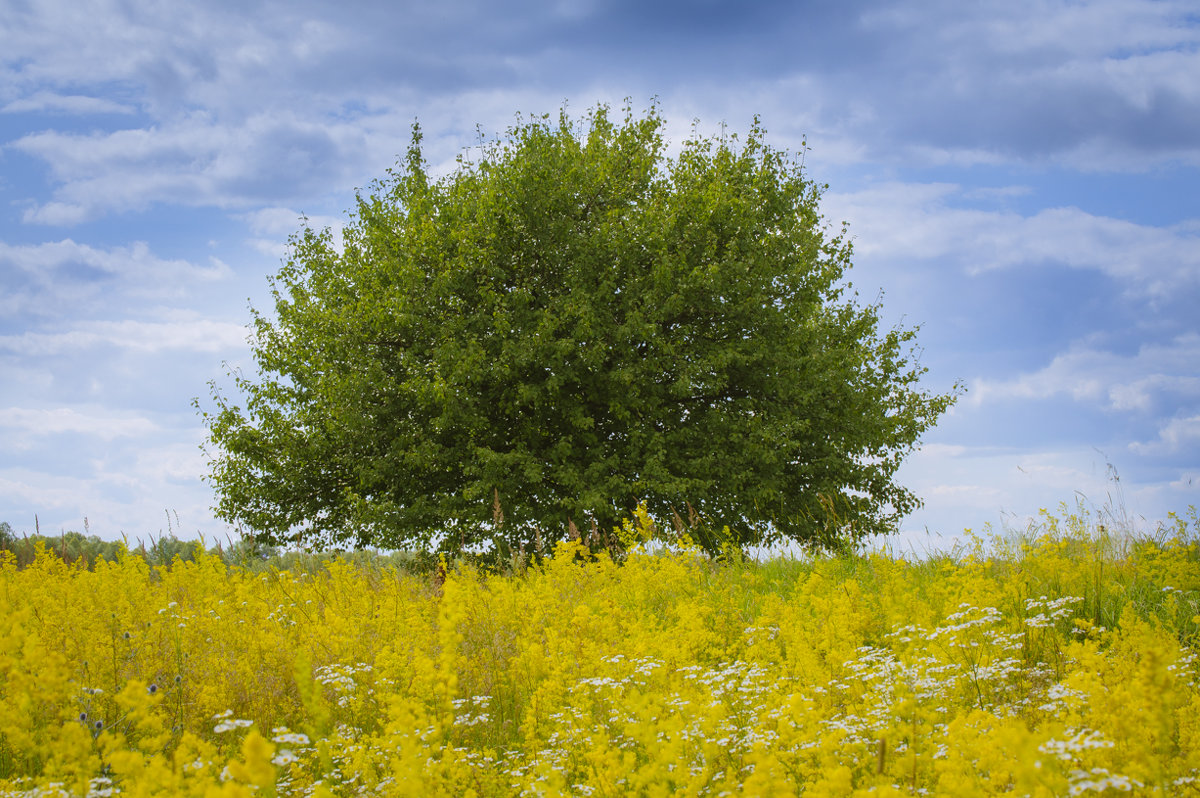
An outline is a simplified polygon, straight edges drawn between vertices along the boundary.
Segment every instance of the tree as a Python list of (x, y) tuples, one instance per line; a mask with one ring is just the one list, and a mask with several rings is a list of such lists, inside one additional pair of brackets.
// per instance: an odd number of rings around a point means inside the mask
[(339, 249), (329, 230), (304, 229), (291, 239), (291, 253), (273, 280), (274, 318), (252, 309), (256, 378), (233, 373), (244, 407), (213, 386), (214, 411), (201, 411), (210, 432), (212, 473), (220, 517), (253, 530), (262, 542), (403, 547), (456, 551), (492, 539), (500, 548), (547, 543), (582, 529), (609, 530), (643, 501), (660, 523), (729, 530), (734, 545), (794, 540), (820, 548), (889, 530), (920, 501), (892, 479), (904, 456), (956, 397), (920, 391), (913, 328), (879, 332), (879, 303), (859, 305), (844, 280), (852, 252), (845, 227), (831, 235), (818, 210), (821, 191), (791, 154), (768, 147), (757, 119), (745, 138), (692, 136), (674, 157), (667, 155), (659, 110), (614, 122), (601, 106), (580, 122), (544, 117), (522, 121), (439, 180), (430, 176), (416, 125), (406, 157), (356, 203)]

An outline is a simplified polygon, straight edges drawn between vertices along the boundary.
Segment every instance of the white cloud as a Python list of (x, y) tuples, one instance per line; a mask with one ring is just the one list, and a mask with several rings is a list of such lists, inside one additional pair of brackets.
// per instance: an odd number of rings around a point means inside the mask
[[(34, 532), (35, 514), (44, 515), (46, 508), (74, 507), (81, 498), (94, 492), (93, 486), (86, 480), (61, 476), (39, 475), (41, 479), (30, 479), (30, 473), (24, 470), (6, 469), (0, 473), (0, 496), (12, 507), (22, 505), (29, 508), (27, 533)], [(15, 514), (11, 513), (6, 519), (19, 531), (23, 528)], [(57, 531), (57, 525), (51, 522), (43, 532), (50, 530)]]
[[(21, 137), (7, 146), (46, 162), (58, 182), (54, 195), (27, 208), (26, 222), (65, 226), (157, 203), (244, 209), (342, 193), (380, 172), (403, 147), (414, 116), (453, 141), (428, 140), (437, 164), (471, 142), (474, 127), (504, 125), (515, 110), (552, 111), (565, 96), (579, 105), (662, 91), (642, 77), (589, 78), (574, 70), (546, 68), (562, 59), (542, 36), (568, 21), (516, 24), (467, 5), (425, 15), (410, 10), (346, 19), (318, 6), (297, 12), (197, 7), (178, 14), (155, 8), (129, 9), (96, 0), (91, 13), (105, 23), (86, 26), (53, 5), (0, 20), (17, 33), (18, 85), (32, 87), (11, 108), (89, 100), (88, 96), (57, 94), (45, 86), (99, 86), (119, 81), (155, 122), (147, 127), (85, 134), (46, 130)], [(679, 127), (698, 115), (704, 123), (742, 125), (761, 112), (782, 144), (795, 147), (807, 134), (821, 163), (850, 164), (873, 156), (884, 162), (998, 163), (1036, 157), (1075, 158), (1079, 166), (1113, 170), (1200, 153), (1193, 132), (1200, 109), (1200, 84), (1189, 78), (1200, 66), (1195, 27), (1179, 24), (1185, 13), (1179, 4), (1096, 4), (1019, 3), (876, 10), (831, 18), (829, 36), (852, 48), (873, 46), (873, 36), (887, 36), (894, 43), (857, 66), (804, 58), (734, 78), (714, 65), (661, 97)], [(1063, 211), (1025, 221), (1013, 244), (1039, 225), (1087, 225), (1087, 220)], [(1164, 246), (1133, 229), (1116, 234), (1137, 237), (1138, 257), (1152, 257)], [(623, 44), (595, 38), (591, 58), (620, 56)], [(451, 42), (430, 37), (433, 32), (457, 31)], [(529, 78), (497, 82), (497, 75), (527, 73)], [(1119, 272), (1138, 264), (1109, 263), (1104, 267)], [(277, 254), (265, 236), (253, 245)]]
[[(951, 455), (928, 446), (913, 454), (902, 467), (897, 479), (925, 500), (927, 504), (904, 522), (900, 540), (910, 545), (925, 543), (944, 549), (958, 540), (964, 528), (979, 533), (986, 526), (1021, 530), (1038, 521), (1042, 509), (1057, 514), (1064, 503), (1073, 512), (1079, 502), (1096, 518), (1127, 519), (1136, 529), (1149, 530), (1169, 513), (1196, 501), (1200, 483), (1188, 484), (1185, 477), (1169, 491), (1164, 490), (1153, 465), (1137, 459), (1110, 461), (1106, 455), (1087, 446), (1023, 451), (987, 446), (956, 448)], [(925, 537), (924, 529), (943, 537), (940, 544)]]
[(348, 183), (363, 169), (369, 141), (362, 125), (329, 120), (309, 121), (285, 110), (259, 114), (237, 124), (221, 124), (202, 112), (160, 126), (85, 134), (44, 131), (24, 136), (6, 146), (47, 162), (58, 183), (53, 199), (26, 210), (25, 222), (70, 225), (109, 213), (143, 209), (155, 203), (241, 208), (284, 198), (315, 197)]
[(0, 109), (0, 113), (53, 112), (60, 112), (72, 114), (129, 114), (135, 111), (133, 107), (100, 97), (77, 95), (63, 95), (48, 91), (38, 91), (28, 96), (8, 103)]
[(875, 88), (861, 83), (869, 77), (854, 70), (850, 89), (874, 97), (880, 120), (878, 135), (859, 129), (877, 154), (892, 148), (904, 156), (916, 155), (929, 163), (993, 163), (997, 157), (1098, 171), (1128, 171), (1173, 161), (1200, 165), (1200, 147), (1194, 132), (1200, 112), (1200, 89), (1191, 77), (1200, 69), (1200, 36), (1190, 3), (1119, 0), (1083, 4), (1040, 0), (1018, 0), (1014, 2), (944, 3), (867, 8), (859, 18), (866, 31), (887, 38), (890, 56), (875, 69)]
[[(181, 537), (196, 537), (199, 531), (211, 538), (230, 530), (209, 511), (213, 500), (212, 490), (200, 479), (208, 471), (206, 457), (199, 446), (206, 433), (195, 422), (179, 424), (166, 420), (157, 421), (96, 406), (79, 406), (72, 408), (43, 409), (16, 407), (0, 408), (0, 431), (11, 452), (13, 439), (35, 446), (36, 457), (20, 457), (0, 463), (0, 520), (7, 520), (19, 531), (34, 532), (34, 515), (38, 514), (43, 532), (55, 533), (60, 529), (83, 531), (83, 517), (89, 517), (91, 532), (109, 540), (119, 539), (122, 530), (133, 536), (173, 532)], [(88, 436), (84, 443), (67, 451), (44, 439), (54, 433), (74, 433)]]
[(52, 201), (28, 208), (21, 216), (24, 222), (55, 226), (73, 226), (90, 220), (95, 214), (95, 210), (82, 204), (57, 201)]
[[(200, 131), (205, 142), (186, 142), (191, 169), (178, 162), (156, 186), (148, 164), (136, 187), (155, 189), (141, 201), (167, 200), (240, 207), (248, 192), (204, 171), (217, 148), (253, 182), (286, 186), (279, 174), (264, 180), (262, 160), (240, 157), (265, 117), (328, 131), (341, 149), (336, 169), (322, 153), (319, 164), (333, 174), (343, 167), (357, 179), (363, 152), (383, 146), (352, 141), (351, 130), (369, 130), (402, 141), (408, 122), (437, 105), (455, 101), (467, 112), (460, 132), (506, 119), (530, 93), (539, 95), (536, 110), (552, 110), (564, 96), (576, 101), (655, 95), (708, 121), (742, 124), (756, 111), (783, 126), (786, 140), (807, 131), (825, 160), (869, 152), (882, 161), (910, 164), (914, 155), (945, 162), (992, 162), (1002, 159), (1072, 159), (1083, 167), (1119, 170), (1142, 160), (1200, 159), (1194, 132), (1200, 94), (1196, 80), (1200, 39), (1187, 2), (1047, 2), (935, 3), (910, 6), (868, 2), (840, 10), (707, 8), (685, 19), (590, 2), (559, 2), (552, 10), (468, 3), (387, 7), (348, 15), (329, 4), (200, 4), (186, 9), (102, 0), (45, 0), (22, 9), (0, 8), (15, 103), (36, 104), (72, 92), (121, 86), (123, 95), (157, 122), (145, 131), (119, 131), (110, 158), (128, 157), (139, 133), (169, 146), (181, 127)], [(90, 216), (131, 206), (139, 195), (100, 175), (78, 176), (72, 148), (99, 158), (104, 146), (77, 136), (66, 143), (30, 138), (22, 144), (56, 169), (64, 162), (62, 194), (53, 201), (84, 208)], [(29, 219), (63, 224), (70, 216), (61, 208), (38, 208)], [(679, 25), (713, 48), (680, 46)], [(286, 194), (267, 185), (265, 202), (287, 201)], [(101, 201), (104, 189), (118, 189), (110, 206)]]
[(243, 216), (255, 233), (266, 235), (279, 236), (285, 238), (301, 229), (305, 219), (310, 227), (318, 230), (328, 227), (335, 231), (340, 230), (346, 219), (332, 216), (307, 214), (284, 207), (273, 206), (259, 209)]
[(966, 189), (962, 190), (962, 198), (972, 200), (1001, 200), (1029, 195), (1033, 193), (1032, 187), (1020, 185), (1010, 186), (991, 187), (985, 186)]
[(961, 456), (967, 454), (970, 450), (966, 447), (962, 445), (938, 443), (927, 443), (921, 445), (919, 449), (923, 457), (930, 458), (947, 459)]
[(145, 242), (103, 249), (65, 239), (60, 241), (28, 245), (12, 245), (0, 242), (0, 312), (17, 318), (35, 315), (56, 315), (66, 308), (112, 307), (120, 298), (140, 299), (179, 298), (197, 286), (227, 280), (234, 274), (228, 265), (213, 257), (205, 266), (180, 259), (166, 259), (156, 256)]
[(1200, 451), (1200, 415), (1171, 419), (1159, 428), (1157, 440), (1131, 443), (1129, 447), (1131, 451), (1144, 455), (1154, 455), (1169, 454), (1184, 451)]
[(194, 440), (140, 448), (136, 451), (134, 466), (131, 470), (122, 465), (118, 466), (113, 473), (132, 473), (142, 479), (149, 475), (169, 481), (185, 483), (197, 483), (209, 470), (207, 458), (200, 448), (201, 435), (197, 435)]
[(102, 249), (68, 239), (34, 245), (10, 245), (0, 242), (0, 263), (6, 263), (24, 272), (41, 277), (52, 276), (57, 269), (67, 265), (85, 266), (108, 275), (139, 279), (150, 277), (160, 279), (190, 278), (208, 281), (222, 279), (230, 275), (229, 267), (215, 259), (206, 267), (199, 267), (187, 261), (178, 259), (162, 259), (153, 255), (145, 242), (135, 242), (127, 246)]
[(116, 414), (100, 409), (83, 412), (69, 407), (47, 408), (6, 407), (0, 409), (0, 426), (15, 430), (22, 437), (36, 437), (53, 434), (76, 433), (98, 438), (107, 441), (124, 437), (140, 437), (153, 434), (159, 429), (158, 425), (144, 417)]
[(971, 507), (981, 511), (981, 517), (985, 517), (989, 513), (995, 513), (1003, 504), (1004, 492), (995, 486), (975, 484), (940, 484), (930, 487), (924, 497), (928, 502), (939, 503), (951, 503), (958, 506)]
[[(259, 39), (273, 26), (257, 24), (236, 4), (168, 7), (149, 3), (128, 4), (113, 0), (41, 0), (37, 4), (0, 6), (0, 28), (9, 33), (5, 42), (5, 60), (12, 64), (13, 82), (26, 85), (59, 85), (100, 84), (139, 85), (153, 101), (163, 102), (175, 91), (175, 100), (187, 99), (187, 88), (213, 81), (236, 60), (231, 56)], [(273, 14), (274, 28), (288, 27), (280, 14)]]
[(1200, 471), (1188, 471), (1180, 474), (1178, 479), (1174, 480), (1168, 484), (1169, 488), (1176, 491), (1185, 491), (1196, 492), (1200, 485)]
[(182, 321), (153, 322), (129, 320), (80, 322), (70, 330), (54, 333), (27, 332), (17, 335), (0, 336), (0, 350), (8, 350), (26, 357), (38, 357), (66, 352), (73, 353), (99, 347), (114, 347), (140, 353), (154, 353), (166, 350), (183, 350), (199, 352), (213, 352), (246, 348), (247, 328), (242, 325), (208, 319), (194, 319)]
[(267, 256), (281, 260), (286, 259), (289, 249), (285, 240), (274, 238), (250, 238), (246, 242), (249, 246), (257, 252)]
[(1103, 62), (1103, 70), (1113, 87), (1135, 108), (1141, 111), (1151, 111), (1163, 93), (1169, 93), (1187, 102), (1195, 102), (1200, 99), (1200, 83), (1193, 79), (1200, 68), (1200, 51), (1168, 50), (1148, 53), (1134, 54), (1124, 58), (1106, 58)]
[(835, 220), (851, 220), (857, 254), (891, 260), (955, 257), (970, 272), (1049, 262), (1102, 272), (1120, 281), (1129, 293), (1156, 299), (1168, 298), (1182, 287), (1200, 284), (1200, 237), (1191, 223), (1170, 227), (1155, 227), (1088, 213), (1073, 207), (1045, 209), (1029, 217), (1006, 211), (986, 211), (952, 206), (951, 201), (967, 193), (954, 184), (884, 183), (859, 192), (828, 193), (822, 202), (827, 216)]
[(1137, 53), (1152, 49), (1176, 47), (1196, 40), (1196, 33), (1179, 24), (1195, 10), (1186, 0), (1172, 0), (1151, 4), (1129, 0), (1108, 0), (1084, 4), (1055, 2), (1046, 0), (995, 0), (965, 5), (953, 2), (924, 5), (882, 4), (879, 10), (867, 10), (861, 17), (867, 26), (906, 30), (923, 29), (934, 15), (945, 17), (945, 23), (927, 32), (937, 43), (936, 51), (957, 53), (973, 49), (1036, 58), (1035, 63), (1060, 55), (1073, 59), (1101, 59), (1116, 51)]
[(1161, 398), (1200, 404), (1200, 377), (1195, 374), (1196, 364), (1200, 362), (1200, 334), (1186, 334), (1166, 343), (1144, 345), (1135, 354), (1125, 355), (1091, 348), (1085, 343), (1077, 343), (1042, 369), (1007, 380), (976, 379), (971, 386), (966, 400), (972, 407), (1003, 399), (1044, 399), (1061, 395), (1069, 396), (1077, 401), (1099, 403), (1113, 411), (1149, 411), (1155, 401)]
[[(214, 519), (209, 507), (212, 502), (211, 492), (197, 478), (185, 479), (185, 473), (156, 474), (152, 470), (129, 477), (139, 465), (122, 460), (92, 464), (94, 470), (85, 476), (69, 476), (28, 469), (0, 469), (0, 506), (4, 507), (0, 520), (9, 521), (18, 533), (35, 533), (35, 514), (43, 534), (57, 534), (60, 530), (84, 532), (86, 518), (88, 531), (106, 540), (120, 540), (122, 533), (128, 534), (131, 545), (137, 546), (137, 538), (172, 533), (183, 539), (197, 539), (202, 532), (211, 541), (232, 531), (228, 526)], [(167, 455), (166, 465), (174, 472), (180, 467)], [(140, 464), (149, 470), (160, 463), (148, 461)]]
[(250, 239), (248, 243), (256, 250), (264, 254), (281, 259), (288, 255), (288, 237), (299, 232), (304, 224), (315, 230), (329, 229), (333, 237), (333, 244), (336, 250), (341, 251), (343, 244), (342, 234), (347, 219), (329, 215), (313, 214), (304, 214), (285, 207), (268, 207), (242, 215), (252, 230), (262, 236)]

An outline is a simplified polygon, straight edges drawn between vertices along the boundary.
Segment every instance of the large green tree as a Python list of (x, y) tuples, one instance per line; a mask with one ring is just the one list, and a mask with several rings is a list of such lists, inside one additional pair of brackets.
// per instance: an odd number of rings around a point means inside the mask
[(893, 480), (902, 459), (955, 398), (920, 390), (913, 329), (879, 330), (879, 304), (860, 304), (846, 289), (851, 247), (844, 228), (830, 231), (819, 212), (820, 191), (792, 154), (769, 147), (757, 121), (744, 138), (692, 136), (670, 157), (658, 109), (614, 121), (602, 106), (577, 122), (562, 114), (520, 122), (438, 180), (430, 175), (416, 127), (405, 159), (358, 200), (339, 248), (329, 230), (305, 229), (292, 238), (290, 255), (273, 281), (274, 314), (253, 313), (255, 376), (234, 375), (242, 401), (213, 390), (214, 409), (205, 412), (219, 515), (271, 543), (298, 540), (314, 545), (376, 545), (456, 551), (492, 539), (501, 547), (552, 541), (578, 529), (609, 529), (642, 501), (661, 522), (729, 530), (735, 545), (790, 540), (825, 547), (892, 529), (920, 500)]

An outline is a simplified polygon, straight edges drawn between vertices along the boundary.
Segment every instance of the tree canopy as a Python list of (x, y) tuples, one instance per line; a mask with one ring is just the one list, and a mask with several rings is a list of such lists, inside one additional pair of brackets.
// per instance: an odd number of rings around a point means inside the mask
[(920, 500), (893, 480), (903, 458), (956, 397), (922, 390), (913, 329), (880, 330), (879, 303), (859, 304), (846, 281), (852, 250), (845, 226), (832, 230), (818, 211), (821, 192), (794, 155), (769, 147), (757, 119), (745, 137), (693, 135), (671, 156), (664, 141), (664, 119), (656, 108), (615, 121), (604, 106), (575, 121), (563, 113), (516, 122), (506, 135), (460, 156), (450, 174), (435, 178), (424, 158), (419, 126), (401, 163), (359, 196), (339, 246), (330, 230), (303, 229), (292, 238), (289, 255), (272, 281), (274, 314), (252, 310), (255, 376), (233, 373), (240, 401), (213, 387), (214, 409), (205, 412), (218, 514), (270, 543), (404, 547), (454, 552), (489, 541), (514, 548), (616, 525), (642, 502), (662, 525), (728, 531), (735, 546), (791, 540), (823, 548), (892, 529)]

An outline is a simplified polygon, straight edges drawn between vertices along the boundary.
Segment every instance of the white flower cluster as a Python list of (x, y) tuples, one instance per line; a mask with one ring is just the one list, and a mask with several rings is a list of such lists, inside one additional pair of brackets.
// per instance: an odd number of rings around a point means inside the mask
[(120, 794), (120, 789), (114, 786), (112, 780), (106, 777), (94, 777), (89, 782), (89, 787), (85, 798), (107, 798), (114, 795)]
[(1066, 740), (1049, 739), (1038, 747), (1040, 752), (1052, 755), (1063, 761), (1073, 761), (1074, 754), (1093, 749), (1110, 748), (1114, 746), (1112, 742), (1103, 738), (1100, 732), (1086, 729), (1076, 731), (1074, 735)]
[(775, 640), (779, 633), (779, 627), (773, 623), (765, 626), (750, 626), (745, 629), (743, 633), (747, 640), (747, 644), (752, 646), (757, 642), (762, 639), (761, 636), (765, 636), (766, 640)]
[(490, 722), (491, 716), (486, 712), (492, 696), (484, 695), (452, 700), (455, 711), (454, 725), (459, 726), (471, 726)]
[(967, 603), (961, 603), (958, 612), (948, 615), (941, 626), (930, 635), (931, 639), (977, 626), (988, 626), (998, 623), (1003, 619), (1003, 614), (995, 607), (975, 607)]
[(1086, 701), (1087, 695), (1056, 682), (1048, 687), (1046, 693), (1047, 702), (1038, 706), (1039, 711), (1054, 712), (1066, 707), (1068, 701), (1081, 703)]
[(213, 716), (211, 720), (219, 721), (214, 728), (214, 732), (220, 734), (239, 728), (247, 728), (253, 724), (252, 720), (238, 719), (232, 717), (233, 712), (230, 708)]
[(1107, 769), (1096, 767), (1089, 771), (1077, 770), (1071, 770), (1070, 775), (1071, 782), (1069, 789), (1070, 795), (1079, 795), (1086, 791), (1104, 792), (1111, 788), (1121, 791), (1128, 792), (1134, 787), (1143, 787), (1142, 783), (1125, 776), (1117, 774), (1111, 774)]
[(272, 741), (278, 744), (288, 744), (302, 746), (310, 745), (310, 741), (307, 735), (300, 733), (291, 733), (287, 727), (277, 727), (272, 729)]
[(1025, 604), (1026, 613), (1039, 610), (1038, 614), (1026, 618), (1025, 625), (1031, 628), (1045, 628), (1052, 627), (1057, 620), (1069, 617), (1075, 612), (1072, 605), (1083, 601), (1083, 597), (1073, 596), (1065, 596), (1052, 600), (1043, 595), (1035, 599), (1026, 599)]
[[(319, 667), (314, 670), (314, 678), (322, 684), (332, 689), (338, 694), (337, 705), (343, 708), (347, 707), (352, 703), (352, 699), (359, 687), (355, 676), (373, 671), (372, 666), (366, 663), (348, 664), (336, 663)], [(373, 691), (368, 690), (368, 695)]]

